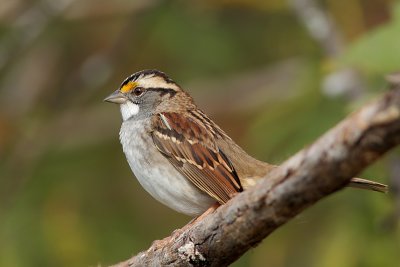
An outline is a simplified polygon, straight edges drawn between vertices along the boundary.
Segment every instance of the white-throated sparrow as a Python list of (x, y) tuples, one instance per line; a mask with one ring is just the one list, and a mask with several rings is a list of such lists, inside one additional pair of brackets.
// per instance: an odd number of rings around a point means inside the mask
[[(124, 80), (119, 89), (106, 98), (105, 101), (119, 104), (123, 120), (120, 132), (120, 140), (129, 165), (142, 186), (155, 198), (172, 209), (185, 214), (193, 216), (200, 215), (215, 203), (224, 204), (237, 193), (255, 184), (257, 180), (264, 176), (276, 166), (258, 160), (250, 156), (233, 141), (230, 137), (196, 106), (191, 96), (172, 80), (163, 73), (156, 70), (145, 70), (135, 73)], [(378, 191), (386, 191), (386, 185), (359, 178), (353, 178), (349, 185), (361, 188)]]

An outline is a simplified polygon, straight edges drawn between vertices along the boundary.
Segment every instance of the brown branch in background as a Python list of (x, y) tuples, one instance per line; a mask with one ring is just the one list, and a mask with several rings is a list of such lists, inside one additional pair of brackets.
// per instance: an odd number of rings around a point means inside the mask
[(342, 53), (343, 49), (343, 43), (342, 38), (337, 28), (335, 23), (332, 18), (326, 10), (324, 10), (318, 2), (314, 0), (292, 0), (288, 3), (290, 3), (293, 9), (300, 21), (306, 28), (313, 39), (317, 41), (319, 45), (324, 51), (327, 56), (335, 58)]
[[(312, 38), (316, 41), (321, 49), (330, 60), (337, 60), (343, 53), (346, 47), (341, 33), (334, 19), (331, 15), (328, 10), (324, 9), (318, 1), (314, 0), (290, 0), (289, 3), (290, 3), (295, 14), (307, 30)], [(329, 97), (333, 97), (343, 95), (349, 100), (355, 100), (359, 98), (364, 94), (366, 86), (363, 77), (356, 69), (349, 67), (330, 70), (332, 72), (327, 73), (322, 82), (322, 92)]]
[(304, 149), (285, 162), (277, 169), (269, 174), (256, 186), (238, 195), (225, 205), (217, 209), (214, 213), (195, 223), (187, 226), (161, 241), (157, 241), (147, 250), (115, 266), (224, 266), (233, 262), (251, 248), (255, 246), (276, 229), (319, 200), (344, 187), (349, 180), (382, 155), (400, 142), (400, 86), (396, 87), (382, 97), (352, 114), (324, 135), (312, 145)]

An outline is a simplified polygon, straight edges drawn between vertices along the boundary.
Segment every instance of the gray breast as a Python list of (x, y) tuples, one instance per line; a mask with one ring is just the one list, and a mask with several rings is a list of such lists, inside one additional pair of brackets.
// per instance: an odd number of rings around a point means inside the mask
[(123, 122), (120, 132), (120, 139), (125, 155), (132, 170), (139, 182), (154, 198), (173, 209), (182, 213), (193, 216), (201, 214), (216, 201), (201, 191), (192, 183), (172, 166), (168, 160), (159, 152), (153, 143), (150, 133), (150, 119), (145, 120), (127, 121)]

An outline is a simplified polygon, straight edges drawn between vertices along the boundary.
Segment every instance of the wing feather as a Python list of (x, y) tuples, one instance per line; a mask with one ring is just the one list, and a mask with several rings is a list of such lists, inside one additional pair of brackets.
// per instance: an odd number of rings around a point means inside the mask
[[(177, 113), (160, 113), (153, 121), (155, 130), (152, 133), (154, 143), (159, 150), (171, 163), (174, 167), (200, 189), (214, 198), (221, 204), (227, 202), (234, 194), (243, 190), (236, 172), (231, 162), (216, 144), (215, 139), (217, 137), (214, 132), (208, 131), (207, 126), (203, 125), (201, 120), (197, 117), (183, 116)], [(204, 120), (209, 124), (210, 120), (208, 118)]]

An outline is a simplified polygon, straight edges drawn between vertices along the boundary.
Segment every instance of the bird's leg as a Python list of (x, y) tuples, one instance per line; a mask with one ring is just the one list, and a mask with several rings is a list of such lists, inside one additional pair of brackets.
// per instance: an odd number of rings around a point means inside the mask
[(214, 212), (220, 205), (217, 201), (216, 203), (215, 203), (207, 209), (207, 210), (197, 217), (193, 218), (186, 226), (191, 225), (197, 222), (202, 220), (203, 219), (208, 215)]
[(187, 229), (197, 222), (202, 220), (208, 215), (214, 212), (220, 205), (217, 201), (204, 212), (200, 215), (194, 218), (188, 223), (183, 227), (179, 229), (174, 230), (172, 234), (173, 235), (179, 235)]
[(191, 221), (181, 228), (177, 229), (172, 232), (171, 236), (165, 238), (161, 240), (154, 240), (149, 250), (156, 250), (166, 246), (166, 244), (174, 240), (175, 240), (175, 238), (181, 234), (187, 229), (197, 222), (202, 220), (208, 215), (214, 212), (220, 205), (218, 202), (211, 206), (203, 213), (197, 217), (193, 218)]

